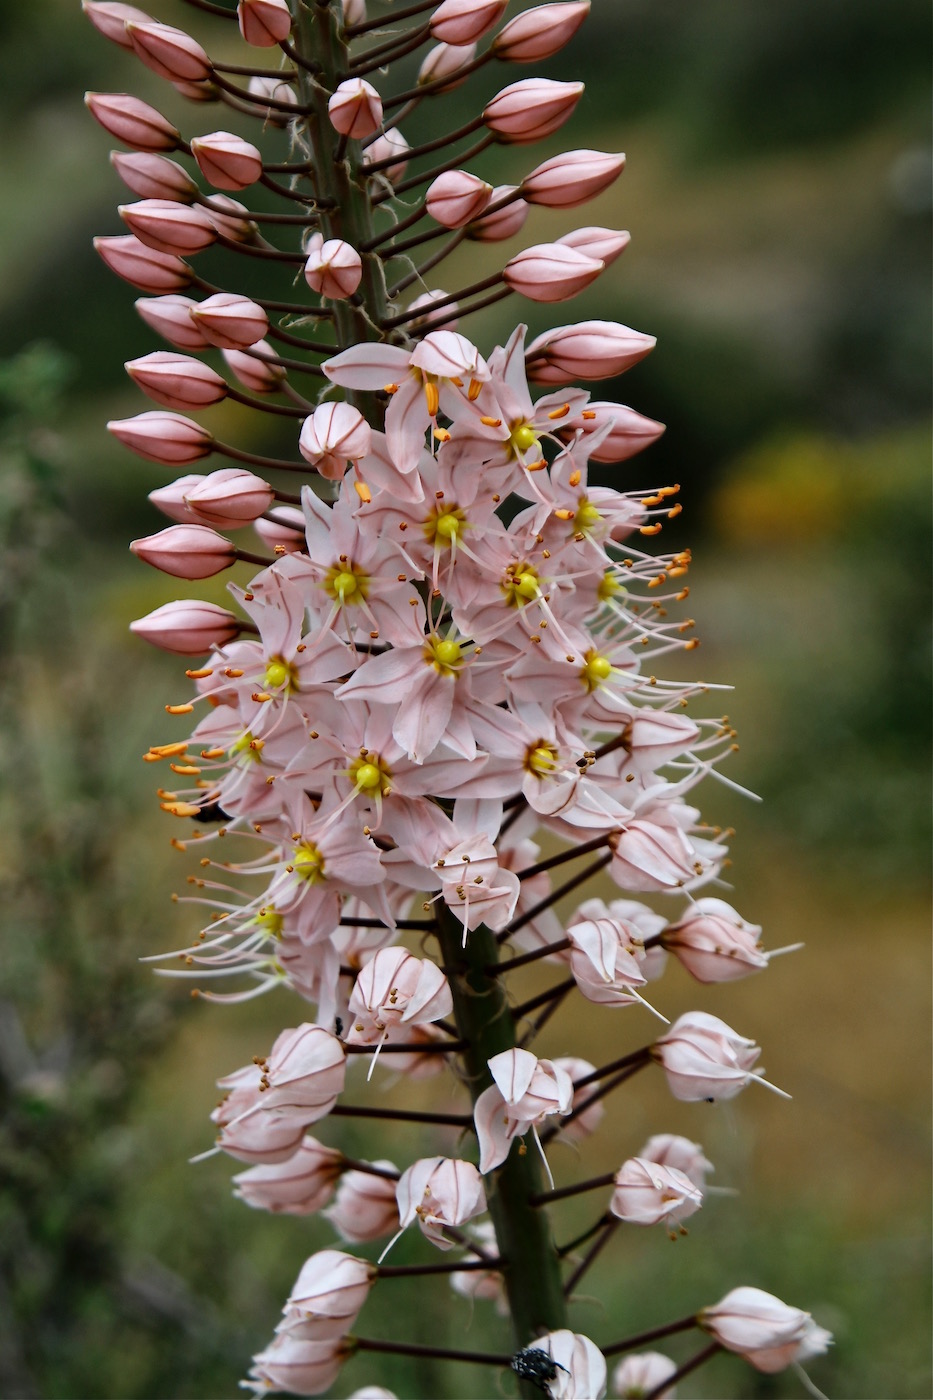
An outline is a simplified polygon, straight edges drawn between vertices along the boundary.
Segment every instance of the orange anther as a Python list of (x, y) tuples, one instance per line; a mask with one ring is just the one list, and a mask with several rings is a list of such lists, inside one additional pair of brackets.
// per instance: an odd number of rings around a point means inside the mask
[(166, 713), (174, 715), (181, 715), (191, 713), (194, 708), (193, 704), (188, 703), (183, 705), (166, 705), (165, 708)]
[(189, 669), (185, 671), (185, 675), (190, 679), (198, 679), (210, 677), (213, 673), (213, 668), (208, 667), (197, 669)]
[(366, 483), (355, 479), (354, 484), (354, 488), (360, 500), (365, 504), (371, 503), (372, 498), (371, 491)]
[(567, 415), (570, 410), (569, 404), (565, 404), (551, 411), (547, 414), (548, 420), (557, 420)]

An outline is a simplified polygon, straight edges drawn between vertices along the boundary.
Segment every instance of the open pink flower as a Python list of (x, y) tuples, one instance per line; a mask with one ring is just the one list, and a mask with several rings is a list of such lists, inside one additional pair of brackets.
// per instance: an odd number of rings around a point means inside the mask
[(739, 1035), (718, 1018), (703, 1012), (693, 1011), (681, 1016), (655, 1044), (651, 1053), (664, 1068), (673, 1097), (686, 1101), (730, 1099), (755, 1080), (784, 1097), (791, 1097), (763, 1079), (764, 1070), (754, 1068), (761, 1050), (754, 1042)]
[(256, 1166), (234, 1177), (235, 1194), (252, 1207), (290, 1215), (310, 1215), (321, 1209), (333, 1195), (336, 1183), (343, 1170), (343, 1154), (318, 1142), (313, 1136), (305, 1135), (294, 1155), (282, 1162)]
[(348, 1003), (348, 1013), (351, 1019), (346, 1038), (349, 1044), (377, 1045), (386, 1035), (389, 1028), (416, 1022), (433, 1022), (452, 1012), (452, 998), (447, 979), (434, 962), (428, 959), (419, 959), (403, 948), (387, 948), (379, 951), (360, 971)]
[(527, 1050), (513, 1049), (494, 1056), (488, 1064), (495, 1082), (478, 1097), (474, 1106), (474, 1120), (480, 1147), (480, 1170), (485, 1174), (506, 1160), (513, 1141), (552, 1115), (569, 1113), (573, 1098), (573, 1084), (569, 1074), (549, 1060), (540, 1060)]
[(308, 1340), (325, 1340), (338, 1338), (349, 1330), (366, 1300), (378, 1272), (374, 1264), (337, 1250), (325, 1249), (314, 1254), (304, 1263), (285, 1306), (285, 1321), (280, 1330), (288, 1330), (295, 1323), (301, 1323), (301, 1335)]
[(396, 1175), (377, 1175), (370, 1171), (352, 1170), (345, 1173), (341, 1179), (334, 1202), (323, 1214), (344, 1241), (359, 1243), (374, 1240), (396, 1231), (400, 1227), (396, 1196), (397, 1173), (393, 1163), (386, 1160), (378, 1160), (368, 1165)]
[(442, 1250), (450, 1249), (455, 1243), (444, 1234), (446, 1227), (457, 1227), (486, 1210), (485, 1192), (481, 1177), (475, 1166), (466, 1161), (438, 1156), (417, 1161), (401, 1175), (396, 1190), (400, 1227), (404, 1229), (416, 1220), (423, 1233)]
[(760, 1371), (774, 1374), (790, 1365), (824, 1353), (832, 1342), (831, 1334), (813, 1322), (810, 1314), (785, 1304), (775, 1297), (757, 1288), (742, 1286), (731, 1291), (717, 1304), (701, 1310), (697, 1319), (700, 1326), (725, 1348), (741, 1355)]
[(615, 1175), (615, 1185), (609, 1208), (613, 1215), (626, 1222), (644, 1225), (663, 1223), (669, 1230), (700, 1208), (703, 1198), (702, 1193), (684, 1172), (636, 1157), (627, 1160)]

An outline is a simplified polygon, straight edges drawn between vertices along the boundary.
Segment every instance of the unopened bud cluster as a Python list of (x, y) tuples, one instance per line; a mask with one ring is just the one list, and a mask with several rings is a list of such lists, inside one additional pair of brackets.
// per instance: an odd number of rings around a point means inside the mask
[[(215, 1147), (243, 1165), (233, 1184), (247, 1206), (289, 1216), (323, 1213), (337, 1239), (304, 1264), (271, 1344), (253, 1360), (253, 1391), (323, 1394), (354, 1353), (381, 1350), (355, 1328), (373, 1286), (391, 1287), (386, 1252), (399, 1233), (416, 1226), (428, 1247), (457, 1252), (447, 1271), (455, 1297), (493, 1301), (513, 1326), (501, 1364), (551, 1398), (606, 1394), (607, 1359), (630, 1343), (592, 1340), (567, 1326), (577, 1283), (618, 1224), (660, 1224), (675, 1237), (702, 1205), (710, 1166), (700, 1145), (659, 1131), (605, 1179), (555, 1186), (547, 1148), (555, 1135), (578, 1145), (600, 1128), (605, 1096), (650, 1065), (677, 1100), (727, 1099), (763, 1077), (756, 1044), (701, 1010), (668, 1024), (653, 989), (671, 954), (699, 984), (737, 979), (767, 966), (758, 930), (723, 900), (699, 893), (723, 868), (728, 834), (704, 822), (691, 794), (735, 745), (729, 719), (693, 715), (709, 686), (657, 677), (659, 658), (697, 646), (684, 611), (689, 553), (653, 551), (649, 542), (679, 510), (676, 486), (634, 487), (620, 467), (661, 435), (663, 425), (577, 385), (618, 377), (652, 351), (654, 338), (610, 320), (558, 324), (530, 340), (519, 323), (501, 346), (480, 347), (458, 329), (470, 313), (514, 294), (547, 305), (589, 289), (628, 245), (627, 231), (585, 225), (494, 262), (487, 246), (519, 235), (537, 207), (569, 211), (601, 195), (624, 170), (622, 154), (574, 148), (531, 165), (523, 148), (559, 132), (577, 107), (584, 85), (532, 75), (508, 80), (466, 126), (444, 136), (443, 97), (485, 64), (536, 65), (560, 51), (588, 17), (589, 0), (532, 5), (509, 19), (507, 0), (453, 0), (407, 7), (391, 26), (368, 16), (364, 0), (250, 0), (211, 6), (225, 52), (238, 27), (244, 46), (234, 66), (213, 61), (197, 39), (128, 5), (83, 0), (93, 26), (191, 101), (194, 130), (130, 94), (88, 94), (90, 113), (125, 148), (111, 159), (134, 199), (118, 208), (126, 231), (95, 240), (106, 265), (144, 294), (136, 308), (167, 347), (127, 361), (128, 375), (157, 406), (107, 426), (132, 453), (180, 475), (149, 493), (170, 524), (131, 545), (145, 563), (189, 581), (248, 564), (226, 607), (192, 598), (164, 605), (131, 625), (148, 642), (190, 659), (193, 690), (166, 710), (191, 731), (153, 746), (145, 758), (172, 774), (158, 796), (201, 859), (189, 896), (209, 917), (182, 959), (201, 996), (221, 1002), (286, 988), (298, 1024), (221, 1081)], [(395, 1112), (399, 1121), (437, 1122), (438, 1155), (392, 1162), (380, 1152), (376, 1120), (368, 1159), (349, 1161), (328, 1133), (386, 1073), (449, 1078), (450, 1113)], [(699, 1329), (766, 1372), (824, 1350), (828, 1338), (803, 1313), (742, 1287), (668, 1330)], [(284, 458), (224, 440), (195, 416), (227, 401), (292, 430), (294, 450)], [(573, 1003), (603, 1008), (607, 1064), (546, 1053), (551, 1013)], [(661, 1395), (691, 1365), (646, 1352), (621, 1360), (611, 1380), (616, 1395)], [(558, 1248), (560, 1198), (590, 1189), (603, 1193), (591, 1247)], [(556, 901), (601, 870), (618, 892), (558, 919)], [(476, 281), (446, 289), (434, 272), (464, 240), (475, 246)], [(483, 149), (514, 145), (515, 183), (495, 186), (482, 174)], [(530, 964), (555, 974), (551, 989), (522, 1001), (522, 974)], [(263, 294), (236, 289), (237, 256), (264, 273)], [(419, 53), (416, 85), (405, 90), (393, 64)], [(225, 129), (253, 116), (252, 140)]]

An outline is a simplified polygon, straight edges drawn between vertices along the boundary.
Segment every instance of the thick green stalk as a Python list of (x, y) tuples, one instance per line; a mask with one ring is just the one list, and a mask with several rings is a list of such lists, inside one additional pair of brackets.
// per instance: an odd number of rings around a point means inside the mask
[[(514, 1144), (506, 1162), (487, 1178), (487, 1198), (501, 1256), (507, 1261), (503, 1271), (510, 1307), (516, 1350), (530, 1345), (538, 1335), (566, 1327), (567, 1317), (559, 1261), (546, 1210), (531, 1204), (532, 1199), (545, 1189), (541, 1160), (533, 1142), (523, 1153), (521, 1144)], [(472, 1101), (494, 1082), (487, 1067), (489, 1058), (518, 1045), (515, 1028), (502, 980), (488, 973), (499, 959), (496, 937), (485, 925), (469, 933), (464, 949), (462, 924), (439, 902), (437, 912), (443, 963), (448, 973), (458, 1031), (469, 1047), (462, 1053)], [(523, 1393), (531, 1397), (541, 1394), (524, 1382)]]

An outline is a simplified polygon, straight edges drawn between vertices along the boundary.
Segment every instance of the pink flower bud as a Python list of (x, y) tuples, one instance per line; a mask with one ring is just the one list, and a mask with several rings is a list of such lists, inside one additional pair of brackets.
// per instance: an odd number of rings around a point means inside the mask
[(785, 1304), (772, 1295), (753, 1287), (743, 1286), (732, 1290), (717, 1305), (701, 1309), (697, 1321), (721, 1346), (742, 1356), (761, 1372), (774, 1374), (790, 1365), (824, 1353), (832, 1342), (831, 1334), (814, 1323), (810, 1314)]
[(108, 0), (82, 0), (82, 9), (96, 29), (104, 36), (124, 49), (132, 50), (132, 42), (126, 31), (126, 23), (130, 21), (141, 23), (151, 22), (151, 17), (143, 11), (133, 6), (121, 3), (112, 3)]
[(85, 96), (86, 105), (93, 116), (108, 133), (135, 150), (147, 152), (169, 151), (177, 148), (181, 139), (178, 130), (152, 106), (131, 95), (88, 92)]
[(342, 135), (354, 139), (362, 139), (373, 134), (382, 125), (383, 107), (379, 93), (371, 84), (360, 78), (351, 78), (339, 84), (328, 101), (328, 113), (334, 129)]
[(191, 350), (203, 349), (209, 343), (196, 323), (192, 320), (191, 312), (198, 305), (193, 299), (176, 294), (170, 294), (162, 297), (137, 299), (135, 306), (142, 319), (155, 331), (176, 348)]
[(566, 0), (566, 3), (545, 4), (526, 11), (509, 22), (493, 40), (492, 49), (497, 57), (506, 61), (521, 63), (541, 61), (559, 52), (576, 33), (590, 12), (590, 0)]
[(681, 1016), (655, 1044), (652, 1053), (665, 1070), (671, 1092), (678, 1100), (691, 1102), (732, 1098), (754, 1079), (761, 1079), (762, 1071), (753, 1069), (760, 1055), (760, 1049), (754, 1042), (739, 1035), (718, 1018), (696, 1010)]
[(302, 1267), (285, 1307), (286, 1322), (298, 1321), (302, 1324), (301, 1335), (313, 1340), (322, 1340), (339, 1337), (349, 1330), (365, 1302), (378, 1271), (375, 1264), (333, 1249), (325, 1249), (311, 1256)]
[(149, 397), (168, 408), (179, 410), (204, 407), (222, 400), (226, 395), (227, 387), (223, 379), (207, 365), (196, 359), (171, 352), (158, 351), (125, 363), (125, 367), (133, 380)]
[(623, 170), (626, 156), (581, 149), (563, 153), (546, 160), (527, 176), (521, 186), (521, 193), (527, 202), (550, 208), (568, 208), (577, 206), (593, 198), (611, 185)]
[(328, 402), (321, 405), (303, 423), (299, 439), (299, 451), (326, 479), (339, 480), (343, 477), (348, 461), (358, 461), (367, 456), (372, 448), (372, 429), (357, 409), (344, 402)]
[(444, 0), (434, 12), (430, 24), (430, 31), (433, 38), (451, 45), (462, 46), (472, 43), (481, 37), (498, 22), (507, 7), (508, 0)]
[(222, 528), (235, 529), (249, 524), (270, 507), (276, 496), (271, 486), (253, 473), (241, 468), (224, 468), (209, 474), (188, 493), (185, 500), (195, 520)]
[(216, 234), (208, 218), (198, 207), (160, 199), (144, 199), (133, 204), (117, 206), (119, 214), (132, 233), (148, 246), (161, 252), (183, 256), (191, 255), (206, 248), (216, 240)]
[[(419, 311), (419, 315), (411, 316), (407, 324), (411, 333), (416, 334), (429, 329), (437, 322), (441, 322), (447, 330), (456, 330), (457, 322), (458, 303), (447, 301), (447, 293), (439, 288), (418, 295), (409, 305), (408, 313)], [(443, 301), (446, 305), (432, 312), (433, 303)]]
[(535, 245), (524, 250), (508, 261), (503, 270), (503, 281), (513, 290), (536, 302), (551, 303), (570, 299), (591, 284), (604, 268), (602, 261), (591, 258), (573, 249), (555, 243)]
[(304, 270), (305, 278), (312, 290), (330, 299), (341, 300), (353, 295), (362, 279), (362, 262), (359, 254), (349, 243), (339, 239), (324, 240), (321, 234), (316, 233), (311, 236), (308, 246), (308, 255)]
[(154, 21), (143, 22), (129, 21), (126, 25), (126, 30), (136, 54), (144, 64), (158, 75), (171, 81), (198, 82), (209, 78), (212, 72), (211, 61), (202, 46), (182, 30)]
[(290, 1331), (279, 1332), (269, 1347), (254, 1356), (248, 1384), (255, 1394), (264, 1396), (273, 1390), (295, 1395), (314, 1396), (323, 1394), (330, 1389), (337, 1377), (344, 1362), (351, 1353), (352, 1345), (340, 1338), (318, 1341), (309, 1340)]
[(262, 340), (269, 327), (268, 316), (262, 307), (243, 296), (232, 293), (215, 293), (199, 304), (193, 302), (190, 313), (196, 326), (210, 344), (223, 348), (234, 349), (248, 348)]
[(234, 1177), (235, 1195), (254, 1208), (298, 1216), (310, 1215), (321, 1209), (333, 1195), (335, 1184), (343, 1170), (343, 1155), (335, 1149), (326, 1147), (309, 1135), (304, 1137), (296, 1154), (284, 1162), (258, 1165)]
[(144, 199), (166, 199), (186, 203), (199, 192), (197, 185), (180, 165), (164, 156), (148, 152), (114, 152), (110, 156), (111, 163), (124, 183), (134, 193)]
[(246, 42), (255, 47), (271, 47), (287, 39), (291, 33), (292, 19), (286, 0), (238, 0), (237, 15), (241, 34)]
[(313, 1111), (313, 1117), (305, 1121), (316, 1121), (329, 1113), (343, 1089), (346, 1070), (346, 1054), (339, 1040), (321, 1027), (306, 1023), (296, 1028), (284, 1030), (277, 1038), (267, 1060), (262, 1063), (264, 1088), (262, 1098), (263, 1108), (281, 1109), (296, 1108)]
[(441, 1249), (449, 1249), (455, 1243), (444, 1234), (445, 1227), (460, 1225), (486, 1210), (486, 1198), (481, 1176), (472, 1162), (437, 1157), (417, 1161), (403, 1173), (397, 1184), (396, 1193), (400, 1225), (403, 1229), (416, 1220), (424, 1234)]
[(263, 168), (261, 154), (256, 146), (233, 133), (218, 131), (191, 140), (191, 152), (206, 180), (219, 189), (238, 190), (254, 184), (261, 177)]
[(147, 494), (149, 501), (166, 516), (179, 523), (193, 523), (193, 517), (186, 503), (186, 494), (204, 479), (203, 474), (188, 474), (165, 486), (156, 489)]
[(180, 415), (156, 409), (125, 420), (114, 420), (107, 423), (107, 428), (121, 443), (148, 460), (174, 467), (188, 465), (211, 453), (213, 446), (213, 436), (194, 421)]
[(467, 171), (451, 170), (443, 173), (435, 179), (427, 189), (425, 201), (428, 214), (438, 223), (449, 229), (461, 228), (482, 213), (491, 200), (493, 187)]
[[(438, 93), (451, 91), (466, 80), (466, 74), (458, 78), (458, 73), (472, 63), (476, 53), (476, 44), (454, 45), (440, 42), (428, 52), (420, 67), (417, 80), (418, 85), (439, 84), (433, 90)], [(441, 85), (443, 79), (449, 80)]]
[(235, 558), (235, 551), (231, 542), (213, 530), (197, 524), (179, 524), (168, 527), (157, 533), (131, 542), (130, 549), (137, 557), (168, 574), (191, 580), (210, 577), (231, 566)]
[[(400, 1227), (396, 1195), (396, 1180), (363, 1171), (354, 1170), (346, 1173), (341, 1179), (333, 1205), (325, 1213), (325, 1217), (344, 1241), (359, 1243), (374, 1240), (394, 1232)], [(395, 1165), (387, 1161), (376, 1161), (370, 1165), (393, 1170)]]
[(272, 507), (266, 516), (253, 522), (254, 531), (268, 547), (274, 550), (289, 553), (305, 552), (307, 548), (304, 517), (298, 508), (291, 506)]
[(725, 902), (715, 898), (701, 898), (691, 905), (685, 917), (665, 930), (661, 937), (662, 946), (674, 954), (696, 980), (703, 984), (735, 980), (767, 967), (768, 958), (760, 949), (761, 928), (748, 923)]
[(215, 604), (196, 599), (172, 601), (130, 624), (130, 630), (155, 646), (172, 653), (187, 656), (204, 655), (214, 647), (224, 645), (239, 635), (241, 623), (233, 613)]
[(247, 211), (244, 205), (226, 195), (213, 195), (202, 207), (218, 235), (234, 242), (251, 242), (257, 233), (257, 225), (247, 217)]
[(702, 1203), (702, 1193), (682, 1171), (637, 1158), (632, 1158), (625, 1162), (615, 1176), (615, 1188), (608, 1207), (614, 1216), (629, 1223), (645, 1225), (663, 1223), (669, 1228), (698, 1211)]
[(619, 231), (593, 226), (585, 226), (560, 237), (557, 242), (563, 245), (577, 249), (588, 256), (602, 260), (607, 268), (625, 249), (631, 240), (630, 234), (626, 231)]
[(629, 1355), (620, 1362), (612, 1375), (612, 1394), (623, 1400), (641, 1400), (650, 1393), (657, 1393), (657, 1400), (674, 1400), (676, 1393), (675, 1386), (658, 1390), (678, 1369), (674, 1361), (660, 1353), (648, 1352)]
[(526, 220), (529, 208), (525, 201), (517, 196), (518, 187), (509, 185), (495, 186), (489, 204), (495, 206), (508, 197), (513, 196), (502, 207), (480, 217), (468, 227), (468, 238), (477, 241), (491, 242), (505, 240), (520, 231)]
[(407, 168), (407, 162), (404, 157), (411, 148), (399, 129), (393, 127), (386, 131), (367, 146), (363, 154), (363, 165), (381, 161), (393, 156), (398, 156), (398, 161), (380, 171), (379, 176), (392, 184), (401, 180)]
[(701, 1146), (681, 1136), (670, 1134), (660, 1134), (651, 1137), (638, 1155), (641, 1159), (678, 1170), (688, 1177), (701, 1192), (705, 1189), (706, 1175), (714, 1170), (712, 1163), (705, 1156)]
[(268, 357), (274, 358), (275, 352), (266, 341), (261, 340), (248, 350), (222, 349), (222, 356), (239, 382), (246, 388), (256, 393), (272, 393), (277, 392), (286, 376), (285, 371), (280, 365), (266, 362)]
[(189, 286), (191, 278), (191, 269), (178, 257), (149, 248), (133, 235), (94, 237), (93, 246), (110, 270), (142, 291), (156, 293), (170, 292)]
[(634, 456), (659, 438), (665, 430), (665, 425), (646, 417), (623, 405), (604, 401), (591, 401), (585, 406), (586, 417), (578, 415), (567, 424), (567, 431), (583, 430), (584, 440), (592, 433), (600, 431), (609, 422), (613, 423), (609, 433), (589, 454), (590, 460), (600, 462), (621, 462)]
[(541, 78), (528, 78), (510, 85), (500, 91), (487, 105), (483, 112), (483, 118), (487, 128), (504, 141), (515, 144), (525, 144), (539, 140), (558, 130), (571, 116), (585, 88), (581, 82), (562, 82)]
[(655, 347), (656, 339), (614, 322), (598, 320), (593, 320), (554, 328), (535, 339), (526, 349), (526, 368), (532, 383), (563, 384), (579, 378), (593, 380), (615, 377), (639, 361)]
[[(287, 83), (274, 78), (257, 76), (250, 79), (247, 88), (252, 97), (260, 99), (270, 99), (277, 103), (296, 104), (298, 99), (293, 87)], [(272, 125), (285, 127), (290, 119), (288, 114), (277, 107), (268, 107), (261, 114), (266, 122)]]

